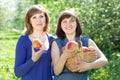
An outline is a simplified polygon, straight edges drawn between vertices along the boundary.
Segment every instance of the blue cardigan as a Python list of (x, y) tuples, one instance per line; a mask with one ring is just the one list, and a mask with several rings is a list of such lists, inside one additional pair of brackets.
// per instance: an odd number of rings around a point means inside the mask
[[(14, 70), (15, 74), (17, 77), (21, 77), (22, 79), (23, 80), (52, 80), (51, 67), (51, 45), (48, 50), (44, 50), (44, 51), (39, 60), (35, 63), (33, 62), (31, 58), (32, 54), (32, 50), (31, 47), (32, 43), (27, 35), (22, 35), (18, 40), (16, 47), (15, 63)], [(54, 39), (54, 37), (50, 35), (47, 34), (49, 40), (50, 46), (51, 44)]]

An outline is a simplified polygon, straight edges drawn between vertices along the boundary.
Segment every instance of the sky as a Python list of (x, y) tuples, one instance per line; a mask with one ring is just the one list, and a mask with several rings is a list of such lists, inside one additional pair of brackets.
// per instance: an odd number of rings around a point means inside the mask
[(14, 9), (15, 11), (15, 0), (0, 0), (0, 7), (3, 7), (8, 8), (8, 9), (13, 11)]

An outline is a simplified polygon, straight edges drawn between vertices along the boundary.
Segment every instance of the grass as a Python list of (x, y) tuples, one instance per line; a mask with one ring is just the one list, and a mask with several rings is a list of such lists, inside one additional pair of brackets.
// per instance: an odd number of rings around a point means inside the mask
[[(16, 35), (13, 33), (1, 33), (0, 36), (0, 71), (1, 69), (0, 74), (0, 80), (19, 80), (15, 77), (14, 72), (13, 68), (14, 70), (14, 66), (15, 52), (15, 48), (17, 41), (17, 39), (13, 39), (14, 34), (16, 37), (17, 38), (18, 38), (18, 34)], [(7, 38), (6, 37), (5, 39), (6, 35), (8, 35)]]

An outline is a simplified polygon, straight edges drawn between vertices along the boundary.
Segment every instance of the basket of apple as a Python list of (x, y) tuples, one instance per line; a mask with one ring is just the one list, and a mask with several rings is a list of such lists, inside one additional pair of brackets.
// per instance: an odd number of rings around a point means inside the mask
[(67, 59), (66, 63), (66, 67), (71, 71), (75, 69), (75, 67), (73, 66), (70, 65), (73, 64), (71, 65), (77, 64), (77, 62), (78, 60), (86, 62), (91, 62), (95, 61), (98, 57), (97, 58), (96, 50), (91, 46), (88, 47), (82, 46), (82, 42), (80, 41), (77, 42), (73, 41), (69, 41), (66, 46), (65, 46), (62, 48), (62, 51), (64, 51), (65, 47), (67, 47), (68, 50), (74, 50), (75, 54), (74, 56)]

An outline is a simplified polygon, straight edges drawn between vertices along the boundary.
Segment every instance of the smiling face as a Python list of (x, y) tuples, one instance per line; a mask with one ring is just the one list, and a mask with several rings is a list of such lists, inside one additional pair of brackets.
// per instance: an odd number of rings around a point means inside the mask
[(70, 34), (74, 35), (73, 34), (77, 37), (78, 37), (82, 34), (82, 30), (78, 17), (73, 13), (75, 12), (67, 11), (63, 11), (60, 15), (58, 19), (57, 27), (56, 32), (57, 38), (58, 36), (61, 40), (62, 39), (66, 38), (66, 35), (72, 35)]
[(76, 22), (75, 18), (71, 16), (72, 17), (65, 18), (62, 20), (61, 25), (62, 30), (67, 34), (71, 34), (76, 32), (75, 31), (77, 26), (76, 27)]
[[(49, 30), (48, 23), (49, 25), (49, 18), (48, 14), (43, 6), (39, 5), (34, 5), (30, 7), (27, 12), (25, 16), (25, 28), (26, 26), (25, 34), (28, 35), (32, 34), (34, 30), (39, 30), (39, 29), (42, 30), (44, 31), (42, 32), (48, 32)], [(35, 28), (35, 27), (39, 26), (38, 29)], [(41, 26), (45, 28), (43, 28), (39, 27)]]
[(43, 28), (44, 28), (46, 23), (45, 18), (45, 17), (44, 13), (38, 13), (34, 14), (30, 19), (30, 22), (33, 28), (33, 30), (43, 30)]

